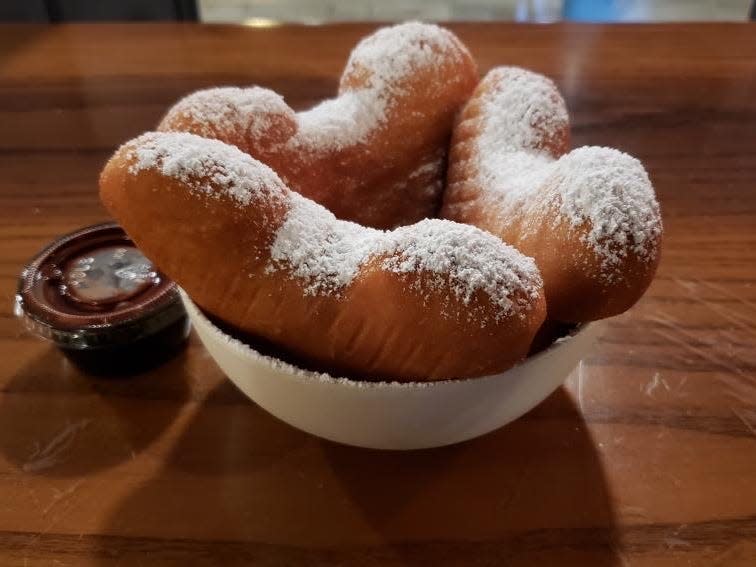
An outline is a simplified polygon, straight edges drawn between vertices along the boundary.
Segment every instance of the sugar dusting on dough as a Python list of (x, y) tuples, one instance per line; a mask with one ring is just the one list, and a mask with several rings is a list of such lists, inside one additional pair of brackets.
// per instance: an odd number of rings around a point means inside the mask
[(320, 205), (296, 193), (292, 193), (290, 207), (286, 220), (279, 229), (270, 250), (271, 262), (269, 269), (288, 268), (294, 276), (302, 279), (305, 283), (305, 292), (312, 295), (327, 294), (338, 295), (354, 278), (362, 264), (377, 250), (384, 233), (346, 221), (339, 220), (329, 211)]
[(480, 144), (482, 149), (509, 152), (523, 150), (538, 150), (555, 139), (557, 132), (569, 127), (569, 119), (565, 105), (553, 82), (545, 77), (520, 68), (508, 67), (499, 67), (490, 71), (484, 79), (487, 88), (482, 98), (482, 107), (481, 114), (485, 116)]
[(442, 148), (431, 156), (424, 160), (419, 162), (415, 169), (409, 172), (406, 177), (397, 182), (391, 189), (395, 191), (406, 191), (410, 185), (416, 190), (418, 194), (430, 198), (434, 198), (443, 191), (444, 177), (446, 166), (446, 148)]
[(415, 224), (399, 228), (391, 233), (390, 254), (382, 263), (383, 269), (402, 274), (430, 274), (430, 286), (439, 288), (445, 286), (451, 288), (456, 298), (466, 305), (470, 304), (475, 294), (481, 292), (487, 295), (502, 316), (528, 309), (538, 297), (542, 283), (539, 272), (533, 260), (523, 255), (491, 234), (468, 225), (437, 219), (427, 219)]
[(354, 145), (365, 140), (376, 128), (385, 123), (385, 100), (366, 88), (365, 90), (347, 92), (336, 98), (325, 100), (309, 110), (298, 113), (298, 132), (289, 140), (288, 145), (291, 149), (304, 151), (329, 149), (338, 150)]
[[(338, 219), (324, 207), (287, 189), (271, 169), (233, 146), (187, 133), (148, 133), (127, 144), (130, 174), (152, 169), (184, 183), (188, 190), (209, 198), (232, 197), (241, 211), (248, 208), (251, 215), (262, 199), (284, 198), (288, 201), (289, 209), (285, 220), (277, 230), (270, 249), (269, 271), (287, 270), (293, 278), (302, 280), (307, 294), (339, 296), (354, 281), (365, 262), (378, 257), (381, 269), (399, 274), (420, 274), (415, 290), (448, 289), (461, 304), (471, 305), (477, 293), (485, 294), (496, 308), (495, 319), (529, 311), (543, 284), (533, 260), (488, 233), (472, 226), (439, 219), (430, 219), (391, 231), (380, 231)], [(468, 316), (486, 323), (479, 313), (471, 311)]]
[(640, 258), (649, 261), (656, 256), (656, 247), (662, 228), (660, 212), (649, 177), (639, 160), (615, 149), (602, 147), (581, 147), (560, 158), (553, 167), (557, 193), (560, 197), (559, 210), (563, 218), (567, 219), (573, 227), (578, 227), (588, 222), (591, 228), (584, 238), (605, 261), (608, 267), (618, 264), (628, 249)]
[(488, 233), (471, 226), (438, 219), (429, 219), (387, 232), (367, 228), (337, 219), (323, 207), (296, 194), (292, 194), (291, 208), (272, 245), (270, 270), (285, 268), (305, 282), (306, 292), (315, 295), (324, 294), (339, 295), (354, 279), (362, 266), (372, 258), (379, 257), (381, 269), (399, 274), (426, 274), (416, 280), (415, 288), (422, 293), (424, 285), (435, 289), (448, 288), (462, 305), (470, 305), (476, 293), (483, 292), (497, 308), (496, 319), (529, 310), (542, 286), (540, 275), (533, 261)]
[(198, 91), (185, 97), (172, 108), (163, 120), (161, 129), (171, 130), (173, 123), (183, 128), (189, 122), (196, 133), (213, 138), (216, 130), (232, 133), (241, 139), (248, 135), (254, 138), (262, 138), (276, 117), (287, 116), (297, 123), (297, 132), (283, 143), (293, 151), (328, 150), (338, 151), (366, 141), (375, 130), (388, 125), (388, 113), (407, 90), (407, 84), (418, 72), (440, 68), (452, 61), (461, 61), (467, 50), (451, 32), (435, 25), (415, 22), (410, 22), (380, 29), (363, 40), (352, 50), (341, 80), (356, 79), (356, 83), (342, 89), (338, 97), (323, 102), (306, 111), (295, 114), (281, 96), (270, 90), (258, 87), (245, 88), (225, 87)]
[(291, 110), (280, 95), (271, 90), (259, 87), (242, 88), (232, 87), (220, 87), (198, 91), (183, 98), (170, 109), (162, 121), (170, 129), (172, 124), (184, 124), (188, 121), (192, 126), (195, 133), (212, 138), (216, 130), (233, 133), (236, 137), (243, 138), (247, 135), (263, 137), (274, 122), (275, 118), (285, 115), (294, 115)]
[(581, 147), (555, 160), (544, 148), (553, 142), (559, 131), (568, 128), (567, 111), (555, 85), (546, 77), (518, 68), (504, 67), (493, 70), (484, 80), (491, 88), (482, 95), (480, 116), (482, 131), (477, 141), (479, 183), (488, 189), (488, 205), (498, 207), (502, 219), (513, 218), (524, 206), (532, 228), (538, 219), (557, 211), (556, 222), (566, 221), (574, 228), (588, 227), (583, 237), (603, 263), (603, 277), (610, 281), (622, 275), (617, 271), (630, 250), (642, 260), (651, 261), (657, 256), (657, 244), (662, 228), (659, 207), (648, 175), (639, 160), (617, 150), (599, 147)]
[(177, 103), (164, 118), (163, 123), (169, 131), (173, 123), (183, 126), (189, 121), (198, 134), (213, 137), (214, 129), (232, 133), (241, 139), (248, 135), (254, 138), (262, 138), (276, 117), (289, 116), (297, 122), (297, 132), (283, 143), (292, 151), (329, 150), (338, 151), (366, 141), (373, 132), (388, 125), (388, 113), (406, 91), (408, 82), (420, 71), (439, 69), (450, 61), (461, 60), (467, 50), (451, 32), (432, 24), (410, 22), (380, 29), (362, 40), (353, 50), (344, 70), (342, 81), (356, 78), (358, 83), (342, 89), (338, 97), (324, 101), (309, 110), (295, 114), (280, 96), (274, 92), (260, 87), (243, 88), (227, 87), (203, 90), (189, 95)]
[(224, 194), (230, 197), (241, 206), (250, 206), (255, 199), (264, 199), (281, 194), (287, 190), (278, 176), (273, 170), (235, 147), (222, 142), (187, 133), (146, 133), (127, 144), (131, 158), (129, 172), (135, 174), (142, 170), (157, 169), (164, 175), (181, 181), (191, 190), (215, 199)]
[(461, 58), (465, 49), (451, 32), (434, 25), (415, 22), (411, 22), (381, 29), (364, 39), (354, 48), (346, 65), (342, 81), (354, 76), (367, 78), (364, 87), (344, 89), (337, 98), (324, 101), (310, 110), (298, 114), (299, 132), (288, 142), (291, 146), (305, 150), (310, 148), (339, 150), (365, 141), (378, 128), (387, 126), (387, 114), (406, 89), (406, 82), (421, 70), (439, 68), (447, 61)]

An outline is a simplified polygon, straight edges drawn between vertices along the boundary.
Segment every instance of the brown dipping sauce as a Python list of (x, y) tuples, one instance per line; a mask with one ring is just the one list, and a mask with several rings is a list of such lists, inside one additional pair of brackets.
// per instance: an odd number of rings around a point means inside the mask
[(98, 374), (126, 374), (143, 370), (174, 354), (188, 336), (189, 324), (175, 284), (155, 269), (116, 223), (106, 223), (82, 229), (58, 239), (38, 254), (21, 274), (16, 301), (16, 311), (30, 330), (53, 341), (87, 371)]

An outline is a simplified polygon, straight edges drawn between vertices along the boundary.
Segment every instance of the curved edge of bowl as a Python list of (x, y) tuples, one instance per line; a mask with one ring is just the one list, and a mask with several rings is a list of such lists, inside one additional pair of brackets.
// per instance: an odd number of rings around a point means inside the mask
[(597, 339), (599, 326), (594, 323), (583, 325), (574, 332), (516, 366), (498, 374), (470, 379), (458, 379), (428, 382), (365, 382), (301, 369), (284, 361), (264, 355), (218, 328), (205, 316), (184, 291), (179, 290), (187, 312), (202, 343), (221, 369), (240, 390), (262, 408), (288, 424), (317, 436), (341, 443), (368, 448), (403, 450), (427, 448), (453, 444), (485, 434), (518, 418), (549, 396), (565, 379)]

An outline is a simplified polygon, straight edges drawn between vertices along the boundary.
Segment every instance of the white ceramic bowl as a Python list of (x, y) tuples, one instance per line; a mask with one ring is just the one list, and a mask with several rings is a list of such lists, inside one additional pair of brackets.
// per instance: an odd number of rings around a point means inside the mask
[(578, 332), (556, 342), (545, 350), (503, 373), (480, 378), (423, 383), (363, 382), (302, 370), (280, 360), (263, 355), (219, 329), (182, 293), (182, 298), (198, 336), (214, 360), (243, 393), (264, 409), (290, 425), (320, 437), (345, 444), (369, 448), (402, 450), (427, 448), (452, 444), (480, 436), (504, 425), (524, 414), (546, 398), (562, 383), (595, 342), (597, 325), (583, 325)]

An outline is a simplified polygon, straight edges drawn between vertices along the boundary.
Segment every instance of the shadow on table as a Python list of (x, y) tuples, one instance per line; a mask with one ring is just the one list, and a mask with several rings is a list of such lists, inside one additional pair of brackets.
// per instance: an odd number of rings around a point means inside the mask
[(399, 563), (528, 565), (615, 565), (614, 517), (602, 467), (592, 440), (580, 413), (565, 389), (560, 387), (548, 400), (516, 422), (478, 439), (455, 446), (407, 455), (374, 451), (356, 451), (337, 445), (327, 446), (325, 452), (334, 471), (369, 524), (391, 547)]
[(132, 458), (159, 436), (173, 421), (188, 393), (184, 369), (187, 358), (184, 350), (163, 364), (133, 376), (114, 378), (96, 378), (85, 374), (75, 366), (56, 348), (50, 347), (18, 371), (9, 381), (0, 400), (0, 452), (25, 473), (58, 477), (79, 476), (116, 465)]
[(449, 447), (412, 452), (383, 452), (336, 445), (297, 431), (267, 414), (225, 383), (214, 390), (198, 410), (160, 472), (123, 501), (100, 532), (115, 535), (98, 538), (94, 551), (101, 565), (163, 564), (348, 565), (522, 565), (545, 564), (574, 565), (616, 565), (613, 512), (601, 464), (589, 433), (577, 408), (563, 387), (532, 412), (511, 425), (479, 439)]

